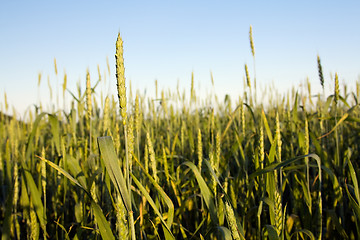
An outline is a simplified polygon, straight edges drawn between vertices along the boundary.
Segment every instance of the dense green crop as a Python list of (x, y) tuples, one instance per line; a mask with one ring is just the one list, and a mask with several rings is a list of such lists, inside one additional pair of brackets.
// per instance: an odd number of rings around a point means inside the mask
[[(262, 92), (270, 104), (265, 107), (256, 101), (259, 93), (254, 78), (252, 87), (249, 70), (246, 64), (246, 87), (243, 97), (233, 102), (228, 95), (223, 102), (217, 99), (211, 102), (212, 96), (202, 99), (195, 93), (193, 78), (189, 99), (177, 89), (173, 91), (162, 91), (158, 101), (137, 94), (126, 97), (121, 36), (116, 43), (117, 76), (120, 102), (112, 96), (95, 97), (98, 84), (103, 82), (100, 73), (98, 82), (92, 87), (88, 72), (86, 90), (73, 95), (71, 108), (67, 111), (57, 111), (45, 112), (40, 108), (27, 112), (29, 121), (25, 122), (0, 114), (0, 220), (2, 239), (239, 239), (358, 239), (360, 235), (360, 196), (358, 182), (360, 147), (360, 112), (358, 108), (359, 82), (355, 92), (339, 92), (338, 75), (328, 81), (334, 82), (334, 93), (326, 98), (323, 94), (311, 95), (310, 84), (304, 89), (280, 97), (270, 92)], [(324, 88), (324, 80), (320, 60), (318, 56), (320, 83)], [(63, 88), (64, 98), (67, 78), (65, 74)], [(253, 41), (251, 35), (251, 49), (255, 60)]]

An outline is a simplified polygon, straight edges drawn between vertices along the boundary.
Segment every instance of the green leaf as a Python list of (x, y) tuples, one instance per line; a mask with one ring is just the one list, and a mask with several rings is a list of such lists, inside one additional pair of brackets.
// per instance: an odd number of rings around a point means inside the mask
[(271, 131), (264, 111), (262, 108), (262, 114), (261, 116), (263, 120), (263, 123), (265, 127), (266, 132), (270, 142), (273, 142), (273, 139)]
[(145, 188), (137, 178), (131, 173), (130, 173), (134, 182), (137, 186), (143, 195), (149, 203), (158, 217), (159, 217), (162, 224), (165, 235), (166, 240), (171, 239), (175, 239), (175, 238), (171, 232), (170, 228), (171, 226), (172, 225), (168, 226), (168, 223), (166, 223), (163, 217), (158, 208), (157, 208), (155, 203)]
[(340, 126), (341, 123), (346, 120), (351, 112), (355, 110), (354, 109), (359, 105), (356, 105), (354, 106), (347, 111), (341, 118), (341, 119), (338, 120), (336, 124), (329, 132), (325, 134), (320, 137), (319, 138), (319, 139), (327, 136), (333, 132), (338, 126)]
[(293, 236), (295, 234), (300, 234), (302, 233), (308, 236), (311, 240), (315, 240), (315, 237), (312, 232), (306, 229), (301, 229), (296, 231), (291, 235)]
[(312, 204), (311, 193), (309, 192), (309, 188), (307, 186), (306, 180), (304, 176), (300, 174), (295, 174), (294, 176), (296, 181), (299, 183), (302, 189), (303, 195), (304, 193), (305, 202), (308, 207), (310, 214), (312, 214)]
[(349, 168), (352, 181), (354, 187), (355, 195), (357, 202), (360, 203), (360, 197), (358, 183), (356, 175), (356, 173), (350, 160), (349, 158), (348, 163)]
[(271, 164), (275, 161), (276, 149), (277, 143), (276, 139), (272, 139), (274, 140), (271, 143), (271, 147), (269, 152), (268, 159), (269, 164)]
[(294, 105), (292, 111), (293, 122), (296, 123), (298, 122), (298, 92), (296, 92)]
[[(237, 216), (236, 211), (235, 211), (230, 198), (223, 187), (215, 173), (215, 172), (211, 166), (210, 162), (205, 159), (203, 161), (207, 166), (210, 171), (211, 174), (214, 178), (217, 184), (222, 191), (222, 195), (223, 193), (225, 197), (225, 200), (223, 201), (227, 201), (232, 208), (233, 208), (235, 216), (236, 214)], [(245, 234), (244, 230), (242, 226), (239, 222), (237, 217), (236, 216), (236, 220), (238, 232), (241, 238), (244, 239), (245, 239)]]
[(69, 179), (69, 180), (82, 189), (90, 196), (92, 196), (91, 195), (85, 187), (83, 186), (73, 177), (66, 171), (62, 168), (56, 164), (42, 157), (38, 156), (42, 161), (44, 161), (53, 168), (62, 174)]
[(101, 156), (103, 159), (107, 172), (117, 191), (121, 196), (123, 200), (125, 206), (128, 212), (130, 212), (132, 208), (131, 203), (130, 195), (128, 191), (125, 179), (119, 165), (118, 160), (113, 142), (111, 137), (107, 136), (105, 137), (101, 137), (97, 138), (100, 152)]
[(278, 240), (280, 239), (274, 226), (270, 225), (266, 225), (266, 228), (268, 232), (269, 238), (271, 240)]
[(107, 221), (99, 205), (95, 202), (91, 196), (90, 192), (89, 192), (73, 177), (66, 171), (64, 169), (48, 160), (44, 159), (46, 158), (38, 157), (43, 161), (44, 161), (49, 165), (62, 174), (77, 186), (81, 188), (89, 197), (91, 200), (91, 207), (94, 213), (95, 219), (100, 231), (101, 237), (105, 240), (110, 240), (115, 239), (110, 227), (110, 225)]
[(60, 137), (59, 122), (56, 116), (52, 114), (48, 114), (50, 125), (51, 123), (51, 130), (53, 137), (53, 138), (58, 155), (61, 155), (60, 142)]
[(32, 176), (32, 175), (29, 170), (28, 170), (24, 161), (21, 161), (22, 167), (22, 173), (26, 182), (27, 187), (30, 194), (35, 211), (40, 223), (40, 225), (42, 229), (45, 233), (46, 235), (46, 220), (45, 218), (43, 209), (44, 209), (41, 198), (41, 194), (38, 189)]
[[(168, 214), (167, 225), (170, 230), (173, 222), (174, 214), (174, 207), (173, 203), (166, 193), (148, 172), (147, 173), (143, 165), (138, 161), (137, 157), (133, 154), (133, 158), (142, 169), (145, 174), (163, 199), (168, 207)], [(134, 175), (132, 174), (131, 174), (132, 176)]]
[(218, 220), (216, 207), (214, 203), (214, 199), (213, 195), (202, 176), (201, 175), (197, 167), (191, 162), (187, 161), (181, 164), (185, 165), (190, 168), (193, 172), (195, 176), (199, 186), (201, 193), (206, 205), (209, 210), (210, 216), (212, 220), (215, 225), (218, 225), (219, 221)]
[[(320, 158), (315, 154), (309, 154), (307, 155), (303, 155), (280, 162), (278, 162), (271, 164), (270, 165), (263, 169), (261, 169), (253, 173), (249, 176), (249, 179), (252, 179), (263, 174), (279, 169), (282, 167), (286, 166), (297, 161), (305, 158), (306, 157), (310, 157), (315, 159), (318, 163), (318, 167), (320, 168), (320, 173), (321, 171), (321, 167)], [(320, 177), (321, 179), (321, 174)]]
[(360, 221), (360, 207), (359, 205), (355, 200), (350, 193), (348, 189), (347, 184), (345, 184), (345, 188), (349, 199), (350, 199), (350, 206), (352, 206), (354, 210), (355, 215), (358, 221)]
[(26, 160), (30, 159), (30, 156), (32, 152), (33, 143), (33, 139), (34, 137), (39, 124), (43, 116), (44, 116), (48, 113), (43, 112), (37, 116), (33, 124), (33, 127), (31, 132), (29, 136), (28, 137), (26, 147), (26, 153), (25, 158)]
[(253, 111), (251, 107), (252, 106), (250, 106), (246, 103), (243, 104), (248, 108), (248, 109), (250, 112), (254, 122), (254, 125), (257, 125), (256, 119)]
[(218, 231), (219, 233), (220, 231), (221, 239), (226, 240), (230, 240), (234, 239), (232, 237), (231, 231), (227, 228), (222, 226), (219, 226), (217, 227)]
[(82, 186), (86, 189), (88, 189), (87, 186), (86, 177), (85, 177), (83, 172), (79, 164), (79, 161), (74, 158), (74, 157), (69, 154), (67, 156), (67, 167), (72, 175), (78, 180), (81, 185)]
[(115, 238), (111, 230), (110, 226), (103, 213), (101, 209), (98, 204), (94, 201), (92, 199), (91, 203), (91, 207), (93, 211), (98, 227), (99, 228), (102, 239), (106, 240), (110, 240), (114, 239), (115, 240)]
[(347, 239), (349, 238), (340, 222), (339, 223), (339, 219), (337, 215), (336, 214), (335, 210), (328, 210), (327, 212), (330, 217), (332, 222), (335, 226), (337, 230), (341, 235), (344, 238), (342, 239)]
[(328, 175), (330, 179), (332, 182), (333, 190), (334, 190), (333, 194), (335, 198), (334, 207), (336, 207), (338, 201), (339, 202), (340, 202), (343, 196), (342, 188), (340, 186), (336, 176), (330, 169), (323, 165), (321, 167), (323, 171), (325, 171)]
[(5, 215), (3, 220), (2, 229), (2, 238), (0, 239), (4, 240), (11, 239), (11, 222), (12, 218), (13, 200), (14, 191), (13, 186), (10, 190), (8, 195), (6, 199), (5, 206)]

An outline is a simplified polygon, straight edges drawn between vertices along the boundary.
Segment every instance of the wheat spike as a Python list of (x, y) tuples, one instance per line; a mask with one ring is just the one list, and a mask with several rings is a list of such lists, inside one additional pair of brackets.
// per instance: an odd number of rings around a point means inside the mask
[(230, 205), (228, 201), (225, 201), (225, 208), (226, 216), (229, 228), (230, 228), (232, 236), (234, 240), (240, 240), (240, 236), (238, 232), (236, 220), (233, 208)]
[(103, 131), (104, 133), (110, 129), (110, 101), (109, 97), (106, 97), (105, 99), (104, 114), (104, 118)]
[(147, 138), (147, 139), (149, 155), (152, 171), (154, 180), (157, 182), (158, 182), (157, 172), (156, 163), (155, 154), (152, 142), (151, 141), (150, 135), (148, 131), (146, 136)]
[(282, 144), (280, 128), (279, 115), (277, 111), (276, 116), (276, 132), (277, 146), (277, 150), (278, 162), (281, 162), (281, 148)]
[(317, 55), (318, 72), (319, 77), (320, 81), (320, 83), (323, 89), (324, 89), (324, 80), (322, 68), (321, 61), (319, 55)]
[(123, 42), (119, 32), (116, 43), (116, 52), (115, 56), (116, 62), (116, 68), (117, 88), (118, 96), (119, 100), (120, 114), (122, 118), (123, 122), (123, 125), (126, 125), (127, 118), (126, 109), (126, 102), (127, 104), (126, 97), (125, 76), (125, 72), (123, 54)]
[(201, 171), (202, 165), (203, 155), (202, 140), (201, 131), (202, 130), (198, 129), (197, 141), (197, 145), (198, 161), (198, 166), (200, 173)]
[(58, 75), (58, 71), (57, 66), (56, 58), (54, 58), (54, 66), (55, 74)]
[(91, 119), (92, 112), (92, 108), (91, 91), (92, 91), (91, 88), (90, 77), (89, 70), (87, 70), (86, 77), (86, 99), (87, 111), (87, 115), (88, 119)]
[(117, 209), (116, 214), (116, 229), (118, 233), (118, 239), (128, 239), (129, 234), (126, 216), (126, 210), (120, 195), (117, 195), (116, 198), (116, 205)]
[(252, 26), (250, 25), (249, 35), (251, 50), (253, 57), (255, 57), (255, 50), (252, 31)]
[(274, 194), (275, 202), (274, 208), (275, 216), (275, 228), (277, 232), (278, 236), (282, 235), (281, 234), (283, 224), (282, 222), (283, 218), (282, 213), (282, 209), (281, 196), (278, 189), (276, 189)]
[(245, 68), (246, 78), (247, 85), (250, 89), (251, 87), (251, 83), (249, 73), (247, 64), (245, 64)]

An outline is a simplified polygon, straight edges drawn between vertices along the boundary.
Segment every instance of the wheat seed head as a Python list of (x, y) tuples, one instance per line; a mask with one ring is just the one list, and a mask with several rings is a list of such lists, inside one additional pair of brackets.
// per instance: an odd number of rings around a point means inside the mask
[(117, 86), (119, 102), (120, 112), (121, 116), (123, 120), (123, 126), (124, 124), (125, 126), (127, 117), (126, 112), (126, 97), (125, 76), (124, 60), (123, 55), (123, 42), (119, 32), (118, 35), (116, 43), (116, 52), (115, 56), (116, 62), (116, 70)]
[(250, 24), (249, 36), (251, 49), (253, 57), (255, 57), (255, 51), (253, 38), (252, 31), (252, 27)]
[(324, 87), (324, 80), (322, 68), (321, 61), (319, 55), (317, 55), (318, 71), (320, 82), (323, 89)]
[(247, 64), (245, 64), (245, 69), (246, 77), (247, 85), (250, 89), (251, 87), (251, 85), (249, 73)]
[(87, 114), (90, 120), (91, 116), (92, 110), (91, 93), (91, 89), (90, 78), (89, 70), (87, 70), (86, 79), (86, 98), (87, 110)]

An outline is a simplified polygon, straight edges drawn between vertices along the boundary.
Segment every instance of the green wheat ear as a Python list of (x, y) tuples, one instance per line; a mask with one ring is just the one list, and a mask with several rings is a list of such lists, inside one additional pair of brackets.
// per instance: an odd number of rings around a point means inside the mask
[(200, 128), (198, 130), (197, 140), (198, 144), (197, 143), (198, 157), (198, 167), (200, 172), (201, 172), (203, 156), (202, 140), (202, 136)]
[(38, 88), (40, 86), (42, 75), (40, 71), (38, 74)]
[(110, 129), (110, 100), (108, 96), (105, 99), (104, 113), (103, 124), (103, 132), (105, 133), (106, 131)]
[(319, 55), (317, 55), (317, 56), (318, 72), (321, 85), (324, 90), (324, 80), (322, 68), (321, 61)]
[(226, 217), (233, 239), (238, 240), (240, 240), (240, 236), (238, 232), (237, 226), (236, 219), (233, 208), (231, 206), (228, 201), (225, 201), (225, 209)]
[(250, 24), (249, 36), (250, 40), (250, 44), (253, 57), (255, 57), (255, 50), (253, 38), (252, 31), (252, 27)]
[(281, 196), (277, 187), (274, 193), (274, 197), (275, 199), (274, 203), (275, 203), (274, 207), (275, 215), (275, 228), (278, 235), (280, 237), (282, 230), (283, 223), (282, 220), (283, 219), (282, 210)]
[(260, 126), (260, 135), (259, 139), (260, 153), (260, 164), (262, 170), (263, 168), (265, 155), (264, 150), (264, 133), (262, 123)]
[(157, 182), (160, 180), (158, 180), (156, 164), (155, 154), (152, 142), (150, 136), (149, 132), (147, 132), (146, 136), (148, 148), (149, 155), (152, 171), (154, 180)]
[[(68, 74), (64, 73), (64, 78), (62, 88), (63, 86), (63, 98), (65, 98), (65, 93), (67, 86), (67, 75)], [(40, 83), (40, 80), (39, 81)]]
[(92, 108), (91, 95), (91, 88), (90, 77), (89, 70), (87, 70), (86, 79), (86, 97), (87, 111), (87, 115), (88, 119), (91, 119)]
[(115, 56), (116, 62), (116, 68), (117, 88), (119, 101), (120, 113), (123, 121), (123, 125), (126, 125), (127, 116), (126, 111), (126, 97), (125, 76), (124, 60), (123, 55), (123, 42), (119, 32), (118, 35), (116, 43), (116, 52)]
[(251, 87), (251, 85), (249, 73), (247, 64), (245, 64), (245, 69), (246, 77), (247, 85), (250, 89)]
[(54, 58), (54, 66), (55, 74), (58, 75), (58, 71), (57, 66), (56, 58)]
[(7, 99), (7, 95), (5, 91), (4, 93), (4, 97), (5, 111), (7, 112), (9, 107)]

